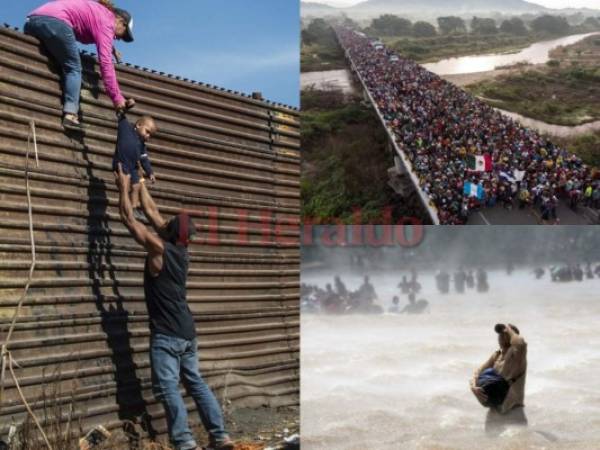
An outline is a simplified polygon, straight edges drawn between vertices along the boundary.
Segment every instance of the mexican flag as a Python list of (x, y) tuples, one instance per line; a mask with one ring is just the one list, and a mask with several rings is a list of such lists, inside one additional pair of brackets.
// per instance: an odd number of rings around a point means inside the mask
[(492, 162), (491, 157), (488, 153), (483, 155), (467, 155), (467, 165), (468, 169), (481, 172), (486, 171), (492, 171)]
[(484, 200), (484, 190), (482, 185), (481, 184), (477, 184), (466, 181), (465, 180), (463, 191), (464, 195), (468, 196), (469, 197), (475, 197), (480, 200)]

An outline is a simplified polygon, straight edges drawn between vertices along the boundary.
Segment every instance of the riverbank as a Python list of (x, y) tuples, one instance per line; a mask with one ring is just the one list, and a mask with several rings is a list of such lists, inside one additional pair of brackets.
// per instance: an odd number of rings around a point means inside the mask
[(301, 73), (300, 79), (301, 83), (301, 90), (315, 89), (318, 90), (340, 90), (346, 94), (354, 94), (356, 91), (352, 78), (351, 72), (347, 69), (341, 70), (331, 70)]
[(518, 113), (525, 116), (551, 124), (573, 126), (600, 120), (600, 69), (597, 64), (600, 59), (600, 35), (593, 35), (568, 46), (562, 46), (551, 50), (549, 63), (510, 68), (472, 74), (463, 74), (468, 76), (449, 76), (449, 80), (465, 87), (470, 93), (484, 98), (493, 106)]
[(332, 70), (340, 70), (346, 68), (344, 55), (339, 46), (321, 44), (305, 45), (303, 43), (301, 50), (301, 72), (327, 71)]
[(551, 50), (549, 63), (503, 69), (478, 73), (443, 76), (448, 80), (463, 87), (471, 93), (478, 96), (492, 106), (523, 116), (520, 122), (550, 136), (581, 157), (586, 163), (598, 167), (600, 163), (598, 152), (600, 145), (600, 69), (597, 64), (600, 59), (600, 36), (594, 35), (568, 46), (560, 47)]
[(537, 35), (515, 36), (502, 33), (484, 36), (468, 34), (454, 35), (444, 35), (427, 38), (389, 37), (383, 38), (383, 42), (390, 48), (407, 58), (411, 59), (421, 64), (436, 62), (443, 59), (465, 56), (493, 53), (514, 53), (534, 43), (548, 38), (548, 35)]
[(495, 107), (515, 112), (527, 117), (533, 118), (550, 124), (572, 126), (579, 125), (600, 120), (600, 69), (592, 68), (574, 67), (564, 68), (537, 67), (532, 69), (512, 72), (467, 86), (466, 89), (474, 95), (485, 98), (486, 102)]

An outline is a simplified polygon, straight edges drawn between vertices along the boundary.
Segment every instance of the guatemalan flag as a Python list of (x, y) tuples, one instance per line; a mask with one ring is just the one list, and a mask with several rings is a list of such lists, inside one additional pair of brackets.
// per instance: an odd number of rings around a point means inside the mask
[(470, 181), (465, 181), (463, 191), (466, 196), (471, 197), (475, 197), (479, 200), (483, 200), (484, 198), (484, 190), (482, 185), (469, 182)]
[(492, 170), (492, 162), (491, 157), (488, 153), (483, 155), (467, 155), (467, 168), (473, 171), (486, 172)]

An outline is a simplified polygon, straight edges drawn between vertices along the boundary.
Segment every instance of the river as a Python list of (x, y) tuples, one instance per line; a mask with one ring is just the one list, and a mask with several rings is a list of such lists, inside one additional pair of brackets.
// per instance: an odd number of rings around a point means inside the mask
[[(597, 448), (600, 441), (600, 389), (597, 382), (600, 371), (600, 334), (598, 330), (600, 279), (566, 283), (551, 283), (547, 277), (536, 282), (529, 270), (520, 270), (510, 277), (503, 271), (489, 273), (490, 292), (439, 295), (434, 287), (432, 275), (422, 275), (423, 297), (430, 301), (429, 313), (421, 315), (337, 316), (302, 315), (301, 381), (303, 449), (373, 450), (394, 449), (446, 450), (587, 449)], [(484, 362), (497, 347), (497, 339), (492, 327), (497, 322), (515, 322), (528, 343), (528, 369), (524, 412), (528, 422), (527, 426), (490, 421), (486, 424), (486, 410), (479, 405), (470, 392), (468, 382), (475, 368)], [(399, 274), (389, 272), (371, 275), (372, 283), (387, 307), (399, 280)], [(302, 281), (322, 285), (333, 280), (333, 272), (323, 271), (302, 273)], [(347, 274), (343, 277), (349, 288), (357, 288), (362, 278)]]
[(533, 64), (540, 64), (549, 61), (549, 51), (557, 47), (571, 45), (587, 37), (599, 33), (584, 33), (535, 43), (517, 52), (510, 53), (475, 55), (443, 59), (434, 63), (424, 64), (424, 67), (433, 72), (440, 75), (474, 73), (494, 70), (496, 67), (509, 65), (524, 61)]
[(573, 126), (566, 126), (551, 124), (538, 120), (520, 115), (520, 114), (496, 108), (497, 109), (504, 114), (520, 122), (523, 126), (534, 129), (542, 133), (546, 133), (553, 136), (568, 137), (572, 137), (595, 131), (600, 130), (600, 120), (586, 123), (581, 125)]
[[(600, 33), (586, 33), (573, 35), (551, 40), (535, 43), (517, 53), (503, 54), (475, 55), (445, 59), (437, 62), (423, 65), (427, 69), (445, 77), (450, 81), (461, 86), (495, 76), (500, 73), (508, 73), (508, 70), (496, 70), (495, 67), (513, 64), (524, 60), (533, 64), (544, 63), (549, 59), (549, 51), (559, 46), (571, 45), (591, 35)], [(301, 86), (303, 90), (312, 87), (319, 89), (340, 89), (345, 92), (350, 93), (354, 91), (350, 70), (333, 70), (329, 71), (306, 72), (301, 74)], [(563, 126), (551, 124), (515, 113), (501, 110), (505, 114), (520, 121), (522, 125), (553, 136), (571, 137), (593, 131), (600, 130), (600, 120), (576, 126)]]
[(346, 93), (350, 93), (354, 92), (351, 75), (349, 70), (342, 69), (341, 70), (318, 71), (301, 73), (301, 89), (307, 89), (312, 88), (324, 90), (341, 90)]

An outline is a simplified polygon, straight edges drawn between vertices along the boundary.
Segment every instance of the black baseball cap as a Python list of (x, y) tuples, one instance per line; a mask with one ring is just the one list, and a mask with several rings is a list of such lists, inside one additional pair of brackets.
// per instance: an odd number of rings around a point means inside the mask
[(119, 8), (115, 8), (114, 11), (115, 15), (122, 18), (126, 25), (126, 32), (122, 39), (126, 42), (131, 42), (134, 40), (133, 33), (132, 28), (133, 30), (133, 19), (129, 12), (125, 10)]
[[(496, 324), (494, 327), (495, 332), (499, 334), (504, 332), (506, 327), (505, 324)], [(512, 324), (507, 324), (517, 333), (515, 334), (520, 334), (519, 330), (516, 326)]]

